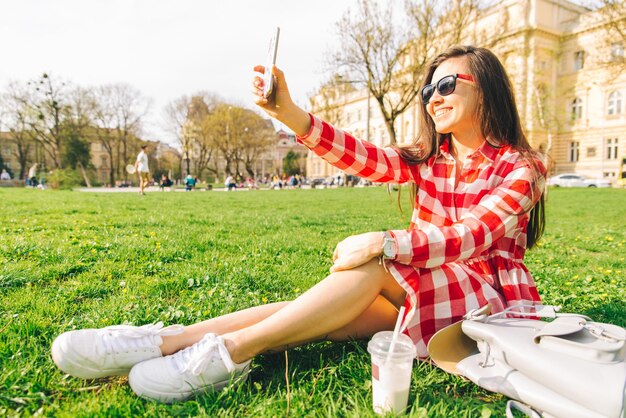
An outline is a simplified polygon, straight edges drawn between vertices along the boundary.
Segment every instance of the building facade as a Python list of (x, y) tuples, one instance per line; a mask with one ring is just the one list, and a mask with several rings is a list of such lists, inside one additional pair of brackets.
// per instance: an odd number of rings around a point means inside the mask
[[(550, 156), (551, 174), (573, 172), (615, 180), (621, 168), (620, 163), (626, 156), (626, 70), (623, 39), (610, 37), (602, 12), (590, 10), (565, 0), (505, 0), (482, 12), (469, 29), (470, 37), (465, 43), (473, 44), (477, 34), (494, 31), (491, 48), (502, 61), (513, 83), (519, 112), (528, 138), (532, 145)], [(368, 113), (368, 94), (365, 90), (348, 92), (333, 99), (333, 104), (341, 108), (332, 122), (349, 132), (380, 146), (389, 145), (388, 134), (376, 102), (370, 101)], [(417, 102), (396, 120), (397, 139), (399, 144), (410, 143), (417, 134), (420, 108)], [(338, 172), (310, 152), (306, 162), (311, 178), (321, 178)], [(323, 100), (317, 96), (311, 99), (314, 104)]]

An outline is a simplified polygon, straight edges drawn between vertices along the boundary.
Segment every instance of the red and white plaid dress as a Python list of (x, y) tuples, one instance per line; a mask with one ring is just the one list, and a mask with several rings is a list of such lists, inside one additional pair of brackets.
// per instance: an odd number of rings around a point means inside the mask
[(515, 304), (541, 302), (535, 284), (523, 261), (526, 245), (526, 230), (529, 218), (528, 212), (539, 199), (541, 182), (532, 182), (536, 176), (529, 164), (518, 152), (509, 146), (493, 147), (486, 142), (466, 158), (460, 171), (460, 179), (455, 189), (456, 160), (449, 154), (447, 141), (440, 147), (440, 155), (420, 165), (408, 165), (392, 147), (382, 149), (366, 141), (361, 141), (311, 115), (312, 126), (310, 131), (298, 140), (335, 167), (374, 182), (400, 183), (413, 182), (419, 187), (409, 229), (389, 231), (396, 240), (398, 252), (396, 259), (387, 261), (388, 270), (407, 292), (404, 330), (416, 344), (419, 357), (428, 357), (427, 343), (436, 331), (461, 319), (465, 312), (491, 303), (493, 313)]

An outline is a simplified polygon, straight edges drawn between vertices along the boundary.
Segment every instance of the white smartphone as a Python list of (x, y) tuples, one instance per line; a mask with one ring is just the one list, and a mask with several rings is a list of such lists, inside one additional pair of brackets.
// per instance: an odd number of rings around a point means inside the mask
[(273, 91), (275, 81), (271, 71), (272, 67), (276, 64), (277, 51), (280, 31), (280, 27), (276, 27), (275, 31), (272, 37), (271, 37), (265, 65), (263, 94), (265, 98), (269, 98)]

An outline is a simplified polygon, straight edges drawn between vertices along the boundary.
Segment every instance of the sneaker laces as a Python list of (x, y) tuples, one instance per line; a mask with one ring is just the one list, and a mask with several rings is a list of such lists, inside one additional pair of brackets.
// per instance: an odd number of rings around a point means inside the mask
[(214, 359), (220, 359), (229, 373), (233, 371), (236, 367), (230, 356), (230, 354), (225, 346), (222, 338), (215, 334), (209, 333), (204, 336), (203, 339), (189, 347), (176, 353), (170, 357), (176, 368), (180, 373), (189, 372), (194, 375), (197, 376), (204, 372), (208, 366)]
[(101, 330), (100, 335), (101, 344), (107, 354), (122, 352), (149, 347), (160, 346), (162, 343), (162, 337), (176, 335), (182, 333), (184, 328), (182, 325), (174, 325), (163, 327), (163, 322), (158, 322), (155, 324), (148, 324), (143, 326), (119, 325), (106, 327)]

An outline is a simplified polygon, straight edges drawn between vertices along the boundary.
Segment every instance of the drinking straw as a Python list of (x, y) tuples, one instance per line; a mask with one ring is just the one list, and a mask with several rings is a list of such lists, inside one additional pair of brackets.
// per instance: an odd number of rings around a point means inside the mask
[(391, 342), (389, 348), (385, 363), (387, 363), (390, 361), (393, 350), (399, 335), (400, 330), (405, 310), (405, 306), (401, 306), (394, 329)]

